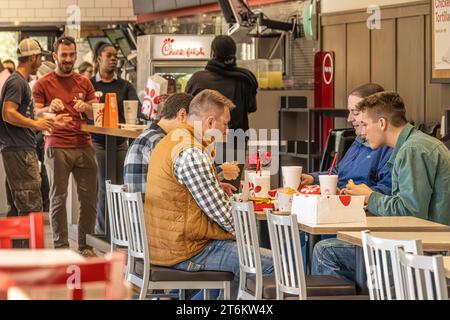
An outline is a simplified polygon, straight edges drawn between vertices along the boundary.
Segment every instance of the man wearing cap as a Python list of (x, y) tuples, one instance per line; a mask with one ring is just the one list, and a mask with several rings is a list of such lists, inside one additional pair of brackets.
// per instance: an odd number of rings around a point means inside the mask
[(56, 124), (54, 120), (44, 119), (34, 119), (34, 103), (31, 90), (28, 83), (29, 75), (35, 75), (41, 64), (43, 52), (38, 42), (32, 39), (26, 39), (21, 41), (17, 50), (19, 65), (17, 69), (6, 81), (1, 91), (0, 106), (0, 145), (6, 176), (6, 189), (9, 208), (7, 216), (20, 216), (42, 211), (42, 200), (40, 188), (41, 181), (39, 172), (38, 159), (35, 151), (36, 145), (35, 131), (44, 130), (52, 130)]
[(90, 135), (86, 132), (81, 131), (81, 125), (86, 123), (87, 118), (93, 119), (92, 103), (96, 102), (95, 91), (90, 81), (83, 76), (73, 71), (77, 55), (75, 40), (70, 37), (62, 37), (55, 42), (53, 56), (57, 66), (56, 70), (49, 73), (37, 81), (33, 89), (33, 94), (39, 113), (48, 112), (55, 114), (70, 113), (71, 120), (64, 128), (55, 130), (49, 135), (45, 137), (45, 162), (50, 184), (50, 212), (53, 234), (53, 240), (55, 248), (69, 248), (66, 203), (69, 177), (71, 173), (76, 183), (80, 208), (78, 226), (78, 248), (81, 254), (88, 257), (94, 255), (91, 247), (86, 245), (86, 234), (93, 234), (96, 218), (96, 207), (98, 186), (97, 181), (97, 163)]

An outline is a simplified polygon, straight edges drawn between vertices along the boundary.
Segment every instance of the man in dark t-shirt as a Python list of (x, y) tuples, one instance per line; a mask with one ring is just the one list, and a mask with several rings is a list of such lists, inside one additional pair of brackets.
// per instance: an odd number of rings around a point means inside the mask
[(35, 130), (52, 130), (55, 126), (54, 120), (46, 119), (34, 120), (34, 104), (31, 90), (27, 81), (30, 75), (35, 75), (41, 63), (43, 52), (38, 42), (32, 39), (24, 39), (19, 45), (18, 51), (19, 65), (16, 72), (7, 79), (2, 89), (0, 101), (0, 147), (6, 175), (6, 189), (9, 208), (7, 216), (27, 215), (31, 212), (42, 212), (42, 199), (40, 189), (40, 178), (37, 155), (35, 151), (36, 145)]

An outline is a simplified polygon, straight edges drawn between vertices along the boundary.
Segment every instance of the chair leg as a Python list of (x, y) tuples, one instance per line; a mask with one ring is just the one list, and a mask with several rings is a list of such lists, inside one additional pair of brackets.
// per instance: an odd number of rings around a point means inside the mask
[(210, 294), (210, 290), (208, 289), (204, 289), (204, 300), (211, 300)]
[(186, 300), (185, 291), (184, 289), (179, 289), (179, 300)]
[(139, 300), (143, 300), (146, 298), (148, 290), (149, 282), (149, 270), (147, 269), (148, 270), (144, 270), (144, 273), (142, 281), (143, 281), (142, 284), (140, 293)]
[(224, 290), (223, 299), (226, 300), (230, 300), (230, 283), (231, 282), (228, 281), (224, 282)]

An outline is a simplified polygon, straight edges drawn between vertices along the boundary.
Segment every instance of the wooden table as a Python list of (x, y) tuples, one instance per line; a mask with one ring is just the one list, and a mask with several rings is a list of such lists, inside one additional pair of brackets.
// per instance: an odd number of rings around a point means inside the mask
[[(450, 251), (450, 232), (371, 232), (370, 235), (381, 238), (397, 240), (421, 240), (422, 244), (423, 251)], [(360, 247), (362, 246), (361, 232), (338, 232), (337, 237), (339, 239)]]
[(450, 256), (444, 256), (443, 258), (444, 262), (444, 266), (446, 274), (446, 277), (450, 279)]
[[(109, 128), (97, 127), (93, 125), (85, 125), (85, 124), (81, 126), (81, 130), (86, 132), (105, 135), (106, 140), (105, 143), (105, 180), (110, 180), (112, 184), (119, 184), (123, 183), (122, 177), (117, 177), (117, 172), (116, 168), (117, 162), (117, 137), (129, 138), (134, 139), (138, 137), (143, 130), (128, 130), (116, 128)], [(87, 235), (86, 240), (87, 244), (97, 249), (102, 252), (108, 252), (110, 249), (109, 238), (110, 240), (108, 216), (106, 211), (105, 214), (105, 229), (106, 233), (103, 235)], [(108, 208), (106, 204), (104, 208)]]
[(39, 266), (52, 265), (60, 263), (77, 263), (85, 261), (85, 258), (73, 250), (67, 249), (42, 249), (37, 250), (19, 249), (6, 249), (4, 250), (0, 250), (0, 267), (25, 266)]

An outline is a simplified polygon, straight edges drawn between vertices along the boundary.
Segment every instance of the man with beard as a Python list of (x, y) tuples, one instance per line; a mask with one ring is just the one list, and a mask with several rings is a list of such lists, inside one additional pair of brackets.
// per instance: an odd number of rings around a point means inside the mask
[(33, 89), (34, 98), (39, 113), (48, 112), (56, 114), (69, 113), (72, 119), (64, 128), (55, 130), (45, 137), (45, 164), (48, 174), (50, 185), (50, 212), (53, 234), (54, 248), (69, 248), (66, 203), (69, 175), (72, 173), (77, 185), (78, 198), (80, 202), (80, 210), (78, 226), (78, 245), (80, 253), (85, 256), (94, 256), (92, 248), (86, 245), (86, 234), (93, 234), (96, 217), (97, 186), (97, 165), (90, 135), (79, 128), (85, 123), (87, 118), (93, 119), (92, 103), (96, 102), (95, 91), (90, 81), (83, 76), (74, 72), (73, 70), (77, 55), (75, 40), (70, 37), (61, 37), (55, 42), (53, 56), (57, 66), (56, 70), (47, 74), (36, 83)]
[(40, 188), (41, 181), (39, 171), (38, 159), (35, 151), (36, 145), (35, 131), (53, 129), (55, 125), (54, 120), (42, 119), (34, 120), (34, 104), (31, 91), (28, 82), (30, 75), (35, 75), (41, 64), (43, 52), (39, 43), (33, 39), (26, 39), (21, 41), (17, 50), (19, 63), (18, 69), (6, 81), (1, 92), (0, 107), (0, 147), (5, 169), (7, 198), (9, 208), (7, 216), (20, 216), (42, 211), (42, 200)]

